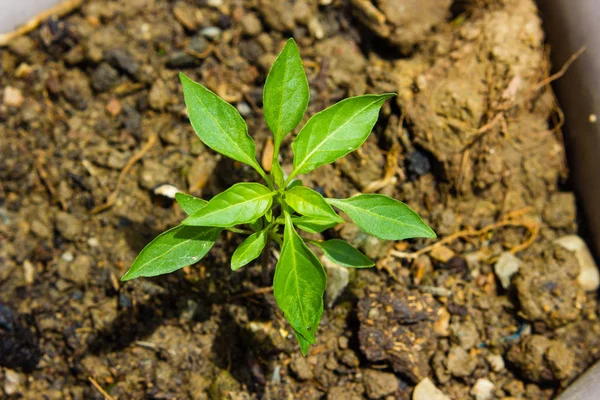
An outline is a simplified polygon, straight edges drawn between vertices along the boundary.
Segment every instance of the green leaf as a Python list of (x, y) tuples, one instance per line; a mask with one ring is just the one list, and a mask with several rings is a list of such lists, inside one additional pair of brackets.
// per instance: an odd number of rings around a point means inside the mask
[(322, 249), (326, 256), (333, 262), (342, 266), (352, 268), (368, 268), (374, 266), (374, 262), (361, 252), (343, 240), (337, 239), (334, 239), (322, 242), (310, 242)]
[(400, 240), (417, 237), (430, 238), (435, 238), (436, 234), (428, 225), (424, 223), (420, 216), (403, 203), (386, 196), (377, 194), (363, 194), (347, 199), (327, 199), (328, 203), (342, 210), (365, 232), (385, 240)]
[(303, 230), (310, 233), (320, 233), (326, 230), (334, 227), (341, 223), (337, 219), (333, 220), (328, 218), (314, 217), (301, 216), (299, 217), (293, 217), (292, 221), (294, 225)]
[(272, 222), (273, 218), (273, 216), (272, 209), (268, 209), (266, 213), (265, 214), (265, 218), (268, 223)]
[(159, 235), (141, 251), (126, 274), (120, 280), (125, 281), (140, 277), (150, 277), (173, 272), (186, 266), (191, 265), (197, 262), (207, 254), (213, 246), (221, 230), (220, 228), (208, 227), (197, 227), (177, 226)]
[(263, 218), (259, 218), (253, 222), (250, 223), (250, 228), (256, 232), (261, 231), (263, 228)]
[(175, 193), (175, 198), (177, 202), (181, 207), (187, 215), (191, 215), (198, 211), (205, 206), (208, 202), (205, 200), (186, 194), (182, 192)]
[(339, 223), (343, 223), (344, 221), (333, 209), (318, 192), (306, 187), (295, 187), (285, 191), (285, 202), (297, 212), (303, 216), (316, 217), (322, 219), (327, 219), (331, 221), (336, 221)]
[(308, 341), (300, 334), (295, 330), (294, 329), (294, 333), (300, 347), (302, 355), (306, 357), (308, 353), (308, 350), (310, 346), (310, 342)]
[(289, 39), (272, 66), (265, 83), (263, 95), (264, 115), (266, 122), (274, 136), (274, 147), (278, 149), (285, 135), (292, 131), (300, 122), (308, 106), (310, 93), (307, 79), (297, 45), (293, 39)]
[(184, 97), (191, 125), (199, 137), (208, 147), (233, 159), (250, 165), (258, 171), (263, 171), (256, 159), (255, 143), (248, 133), (247, 125), (235, 107), (224, 101), (214, 93), (203, 86), (193, 81), (182, 73), (179, 73), (180, 78), (183, 88)]
[[(337, 218), (333, 219), (320, 217), (298, 216), (292, 216), (292, 223), (298, 228), (307, 232), (312, 233), (320, 233), (326, 230), (334, 227), (340, 224), (340, 222)], [(279, 217), (276, 221), (281, 224), (286, 222), (283, 217)]]
[(294, 155), (294, 167), (291, 176), (307, 173), (322, 165), (330, 163), (343, 156), (355, 150), (365, 142), (377, 120), (380, 108), (386, 100), (396, 94), (383, 94), (381, 95), (367, 95), (348, 98), (314, 115), (306, 124), (292, 143)]
[(232, 256), (231, 263), (231, 269), (234, 271), (239, 269), (259, 257), (267, 243), (268, 237), (268, 232), (264, 229), (263, 231), (255, 233), (246, 238), (235, 251)]
[(291, 216), (286, 212), (284, 238), (279, 260), (276, 267), (273, 286), (275, 299), (292, 327), (311, 344), (315, 344), (315, 334), (322, 316), (324, 306), (323, 297), (326, 287), (326, 274), (318, 259), (306, 245), (293, 227)]
[(275, 192), (258, 183), (238, 183), (211, 199), (206, 206), (187, 218), (182, 223), (183, 225), (202, 226), (232, 227), (239, 224), (244, 224), (253, 222), (260, 217), (268, 210), (272, 203)]
[(294, 179), (288, 184), (287, 188), (288, 190), (293, 188), (295, 187), (299, 187), (303, 186), (303, 182), (299, 179)]

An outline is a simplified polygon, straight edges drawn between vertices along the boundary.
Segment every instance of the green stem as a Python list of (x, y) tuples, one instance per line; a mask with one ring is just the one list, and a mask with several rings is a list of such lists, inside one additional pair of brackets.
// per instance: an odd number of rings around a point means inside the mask
[(285, 181), (283, 185), (284, 188), (288, 188), (287, 187), (296, 175), (293, 170)]
[(274, 190), (274, 187), (273, 182), (263, 169), (263, 168), (258, 165), (257, 164), (254, 168), (265, 181), (267, 184), (269, 188), (269, 189)]
[(237, 228), (231, 227), (233, 228), (227, 228), (227, 230), (232, 232), (234, 233), (250, 235), (256, 232), (253, 231), (244, 229)]
[(283, 246), (283, 237), (279, 234), (272, 232), (270, 232), (269, 235), (269, 237), (279, 244), (281, 246)]

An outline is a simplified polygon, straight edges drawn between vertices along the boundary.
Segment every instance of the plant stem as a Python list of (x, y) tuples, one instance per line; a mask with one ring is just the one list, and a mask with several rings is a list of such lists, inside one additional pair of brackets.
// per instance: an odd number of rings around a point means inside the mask
[(250, 235), (254, 233), (253, 231), (244, 229), (237, 228), (231, 227), (233, 228), (226, 228), (227, 230), (232, 232), (234, 233)]
[(270, 232), (269, 235), (269, 237), (279, 244), (281, 246), (283, 246), (283, 239), (281, 235), (273, 232)]
[(271, 241), (269, 240), (268, 239), (265, 247), (261, 255), (262, 280), (263, 286), (267, 286), (269, 283), (269, 273), (270, 255)]
[(274, 190), (274, 187), (273, 182), (271, 179), (261, 167), (257, 165), (256, 167), (255, 165), (255, 169), (259, 174), (265, 181), (267, 184), (269, 188), (269, 189)]
[(284, 189), (285, 188), (289, 185), (291, 181), (294, 177), (295, 175), (293, 170), (292, 172), (285, 181), (283, 185)]

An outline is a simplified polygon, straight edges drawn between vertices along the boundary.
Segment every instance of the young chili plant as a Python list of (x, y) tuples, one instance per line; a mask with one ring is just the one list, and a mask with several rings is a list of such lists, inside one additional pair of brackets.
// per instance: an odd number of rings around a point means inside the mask
[(279, 162), (279, 151), (283, 140), (301, 121), (309, 103), (309, 85), (295, 40), (289, 39), (274, 63), (267, 77), (263, 94), (264, 118), (275, 139), (271, 171), (268, 175), (257, 161), (255, 143), (248, 133), (247, 125), (235, 108), (201, 85), (180, 73), (185, 101), (192, 126), (202, 142), (215, 151), (254, 168), (266, 183), (238, 183), (207, 201), (182, 193), (177, 193), (176, 200), (188, 216), (181, 224), (159, 235), (141, 251), (122, 280), (154, 276), (172, 272), (197, 262), (208, 253), (223, 230), (249, 235), (232, 254), (231, 269), (237, 270), (257, 259), (270, 240), (280, 245), (280, 255), (274, 274), (273, 291), (277, 303), (296, 334), (302, 353), (306, 355), (310, 344), (315, 344), (315, 336), (324, 308), (323, 296), (326, 288), (326, 273), (318, 258), (308, 245), (318, 248), (333, 262), (348, 268), (370, 268), (375, 264), (362, 253), (344, 241), (337, 239), (322, 241), (304, 240), (295, 229), (317, 234), (344, 222), (333, 208), (341, 210), (366, 233), (388, 240), (400, 240), (417, 237), (434, 238), (435, 234), (409, 206), (391, 198), (377, 194), (364, 194), (346, 199), (330, 199), (303, 185), (297, 177), (344, 156), (360, 147), (366, 140), (376, 122), (382, 104), (396, 94), (366, 95), (348, 98), (312, 116), (299, 132), (291, 144), (294, 156), (292, 172), (286, 177)]

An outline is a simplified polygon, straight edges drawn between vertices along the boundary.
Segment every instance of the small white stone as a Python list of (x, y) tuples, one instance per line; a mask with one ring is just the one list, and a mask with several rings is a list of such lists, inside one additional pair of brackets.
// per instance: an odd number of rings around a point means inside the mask
[(223, 4), (223, 0), (207, 0), (207, 5), (217, 8), (222, 6)]
[(497, 354), (489, 354), (486, 358), (487, 361), (491, 368), (494, 372), (499, 372), (505, 369), (505, 364), (504, 360), (502, 356)]
[(239, 102), (236, 107), (238, 111), (241, 115), (246, 117), (250, 115), (252, 111), (252, 110), (249, 105), (245, 102), (241, 101), (243, 102)]
[(509, 252), (503, 252), (500, 256), (494, 267), (495, 272), (501, 284), (504, 289), (508, 289), (511, 284), (511, 277), (516, 273), (517, 273), (521, 265), (521, 260)]
[(34, 283), (35, 275), (35, 268), (33, 264), (28, 260), (25, 260), (23, 264), (24, 272), (24, 279), (27, 284), (30, 285)]
[(568, 235), (555, 240), (556, 243), (570, 251), (574, 252), (575, 256), (578, 261), (580, 268), (580, 273), (577, 280), (585, 291), (592, 292), (598, 290), (600, 283), (600, 273), (592, 255), (586, 243), (578, 235)]
[(450, 398), (437, 388), (429, 378), (425, 378), (418, 383), (414, 390), (412, 397), (413, 400), (450, 400)]
[(24, 97), (19, 89), (9, 86), (7, 86), (4, 91), (3, 101), (6, 106), (20, 108), (24, 101)]
[(493, 398), (493, 394), (495, 386), (492, 382), (484, 378), (479, 378), (476, 382), (470, 392), (475, 398), (477, 400), (488, 400)]
[(177, 193), (181, 191), (176, 187), (172, 185), (168, 184), (164, 184), (159, 186), (154, 189), (154, 193), (157, 195), (160, 195), (171, 199), (175, 199), (176, 192)]
[(3, 389), (5, 394), (9, 396), (19, 393), (21, 390), (21, 386), (23, 382), (23, 378), (21, 374), (20, 374), (15, 371), (8, 369), (4, 371), (5, 380)]
[(61, 259), (67, 262), (69, 262), (73, 261), (74, 257), (72, 253), (70, 252), (66, 252), (61, 255)]
[(99, 245), (99, 241), (98, 239), (94, 237), (90, 237), (87, 241), (88, 245), (91, 247), (97, 247)]
[(328, 279), (327, 280), (327, 286), (325, 294), (325, 303), (327, 307), (331, 307), (335, 301), (343, 292), (349, 283), (349, 272), (348, 268), (345, 268), (331, 262), (327, 257), (322, 256), (321, 261), (326, 270)]
[(220, 28), (213, 26), (209, 27), (208, 27), (201, 30), (201, 34), (211, 40), (215, 40), (219, 38), (222, 32)]

